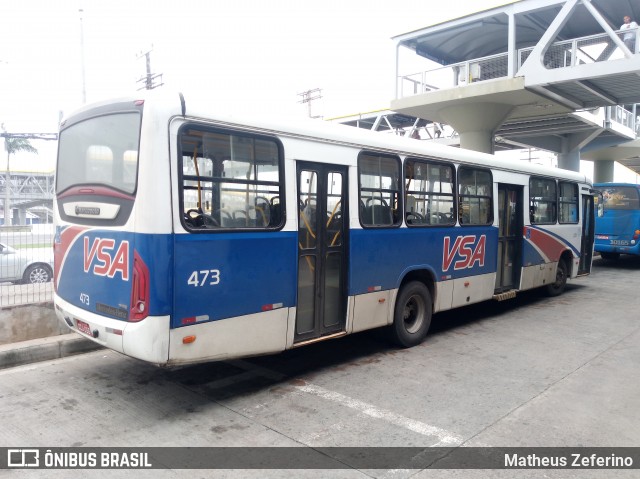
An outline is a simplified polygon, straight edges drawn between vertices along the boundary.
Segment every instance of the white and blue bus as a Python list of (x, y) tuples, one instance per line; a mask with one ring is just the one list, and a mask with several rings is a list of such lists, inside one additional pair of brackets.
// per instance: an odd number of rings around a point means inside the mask
[(70, 328), (110, 349), (160, 365), (177, 365), (276, 352), (369, 329), (386, 326), (396, 342), (407, 348), (423, 341), (434, 313), (492, 299), (506, 299), (521, 291), (544, 286), (550, 295), (561, 294), (568, 279), (590, 273), (594, 230), (592, 185), (582, 174), (501, 160), (494, 156), (312, 120), (289, 123), (220, 115), (209, 102), (197, 103), (177, 94), (92, 104), (69, 116), (61, 125), (56, 179), (55, 312)]

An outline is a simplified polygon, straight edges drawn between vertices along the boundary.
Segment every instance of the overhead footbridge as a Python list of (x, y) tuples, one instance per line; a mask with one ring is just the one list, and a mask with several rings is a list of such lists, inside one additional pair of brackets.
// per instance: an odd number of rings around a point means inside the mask
[(624, 40), (627, 32), (620, 30), (625, 14), (640, 20), (640, 3), (629, 0), (523, 0), (394, 37), (397, 45), (396, 60), (396, 95), (389, 108), (396, 113), (451, 125), (459, 134), (461, 147), (492, 153), (498, 144), (540, 148), (557, 153), (560, 167), (579, 170), (581, 150), (599, 151), (636, 139), (640, 97), (640, 35), (637, 31), (632, 45)]

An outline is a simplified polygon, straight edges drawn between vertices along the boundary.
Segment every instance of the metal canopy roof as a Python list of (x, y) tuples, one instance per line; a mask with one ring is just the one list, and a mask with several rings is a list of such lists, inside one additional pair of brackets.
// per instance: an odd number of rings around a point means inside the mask
[[(516, 49), (531, 47), (538, 43), (563, 6), (564, 1), (534, 0), (521, 0), (507, 5), (463, 17), (453, 21), (444, 23), (393, 37), (420, 55), (442, 65), (446, 65), (506, 52), (508, 51), (508, 11), (514, 11), (517, 25), (516, 42)], [(625, 15), (630, 15), (635, 21), (640, 21), (640, 2), (632, 0), (591, 0), (592, 4), (597, 8), (613, 30), (618, 30)], [(603, 32), (603, 28), (583, 6), (578, 6), (561, 30), (557, 40), (564, 40), (595, 35)]]
[(381, 132), (390, 131), (397, 132), (411, 127), (420, 128), (432, 122), (431, 121), (404, 114), (394, 112), (387, 110), (379, 110), (375, 111), (362, 113), (329, 119), (329, 121), (333, 121), (350, 126)]

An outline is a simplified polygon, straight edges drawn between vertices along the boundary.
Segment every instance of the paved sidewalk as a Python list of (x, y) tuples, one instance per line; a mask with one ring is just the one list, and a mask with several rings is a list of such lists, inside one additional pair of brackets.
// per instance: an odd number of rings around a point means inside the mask
[(82, 337), (76, 333), (70, 333), (57, 336), (43, 338), (2, 345), (0, 345), (0, 369), (4, 369), (36, 362), (56, 359), (64, 357), (96, 350), (101, 348), (101, 346), (89, 340)]

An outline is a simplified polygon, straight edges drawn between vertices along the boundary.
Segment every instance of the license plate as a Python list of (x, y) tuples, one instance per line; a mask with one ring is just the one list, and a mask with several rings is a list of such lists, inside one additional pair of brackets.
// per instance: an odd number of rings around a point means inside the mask
[(76, 320), (77, 328), (79, 331), (91, 337), (93, 337), (93, 335), (90, 326), (85, 322), (80, 320)]
[(631, 243), (627, 240), (611, 240), (610, 244), (615, 245), (621, 245), (626, 246), (630, 244)]

